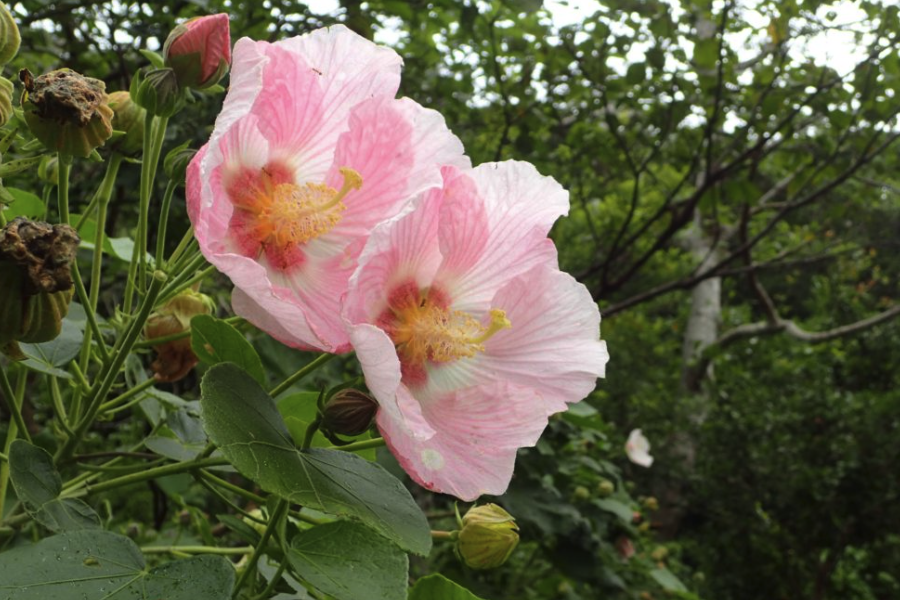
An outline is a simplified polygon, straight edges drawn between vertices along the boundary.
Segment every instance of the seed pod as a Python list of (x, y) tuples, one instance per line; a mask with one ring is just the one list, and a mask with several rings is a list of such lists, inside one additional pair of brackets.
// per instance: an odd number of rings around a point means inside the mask
[(21, 40), (20, 33), (16, 23), (12, 15), (5, 4), (6, 3), (0, 2), (0, 68), (10, 62), (16, 55), (20, 46)]
[[(144, 331), (145, 338), (149, 340), (189, 331), (191, 318), (200, 314), (210, 314), (214, 308), (212, 300), (206, 295), (187, 289), (149, 316)], [(198, 362), (191, 345), (191, 337), (182, 338), (158, 344), (153, 347), (158, 357), (150, 364), (157, 380), (164, 382), (173, 382), (184, 378)]]
[(108, 95), (108, 103), (114, 114), (112, 122), (114, 130), (123, 131), (124, 135), (114, 140), (110, 144), (112, 148), (125, 155), (134, 155), (140, 152), (142, 148), (146, 110), (133, 102), (128, 91), (116, 91)]
[(24, 68), (19, 75), (25, 86), (22, 103), (26, 122), (34, 135), (50, 150), (73, 156), (88, 157), (94, 149), (104, 144), (111, 135), (113, 112), (107, 103), (104, 83), (96, 79), (85, 77), (69, 69), (60, 69), (35, 78)]
[(0, 77), (0, 127), (6, 124), (9, 120), (13, 112), (13, 102), (14, 86), (12, 82), (5, 78)]

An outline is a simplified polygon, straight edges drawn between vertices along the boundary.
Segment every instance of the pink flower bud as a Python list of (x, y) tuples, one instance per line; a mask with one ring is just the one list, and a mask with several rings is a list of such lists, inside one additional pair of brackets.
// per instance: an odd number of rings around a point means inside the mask
[(166, 66), (175, 71), (179, 86), (200, 89), (208, 88), (218, 83), (228, 70), (231, 60), (229, 19), (227, 14), (222, 13), (214, 15), (196, 18), (175, 27), (169, 35), (164, 45), (163, 52)]

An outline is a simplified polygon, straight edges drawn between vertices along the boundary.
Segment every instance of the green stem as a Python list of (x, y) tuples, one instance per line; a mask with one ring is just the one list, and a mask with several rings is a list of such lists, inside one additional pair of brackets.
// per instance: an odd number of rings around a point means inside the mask
[(165, 465), (122, 476), (95, 484), (88, 484), (76, 489), (64, 492), (60, 497), (79, 497), (91, 494), (98, 493), (162, 477), (207, 467), (220, 466), (228, 464), (227, 459), (216, 457), (198, 459)]
[[(136, 343), (134, 348), (147, 348), (173, 341), (185, 338), (191, 335), (190, 329), (189, 330), (148, 340), (144, 340)], [(242, 317), (235, 316), (224, 319), (225, 322), (237, 327), (246, 322)]]
[(203, 546), (146, 546), (141, 548), (141, 552), (145, 554), (155, 554), (174, 553), (197, 554), (236, 555), (242, 555), (249, 554), (255, 549), (251, 546), (230, 548), (226, 547)]
[(193, 226), (190, 226), (173, 252), (167, 261), (167, 264), (177, 264), (177, 263), (181, 256), (186, 250), (190, 244), (194, 241), (193, 230)]
[(73, 261), (71, 270), (76, 294), (83, 307), (90, 329), (97, 340), (97, 345), (104, 362), (108, 361), (109, 357), (109, 352), (103, 339), (96, 317), (95, 311), (87, 309), (90, 303), (90, 299), (86, 290), (76, 261)]
[(21, 402), (17, 400), (16, 396), (10, 383), (4, 367), (0, 364), (0, 389), (3, 393), (4, 397), (7, 401), (7, 407), (11, 414), (16, 426), (21, 432), (29, 443), (31, 443), (31, 438), (21, 412)]
[(315, 434), (318, 430), (321, 423), (321, 419), (318, 415), (307, 427), (305, 432), (305, 436), (301, 448), (304, 449), (308, 449), (311, 445), (313, 438)]
[(385, 446), (386, 442), (384, 438), (374, 438), (372, 439), (355, 442), (341, 446), (333, 446), (329, 449), (335, 449), (349, 452), (353, 452), (363, 450)]
[(101, 405), (99, 412), (103, 413), (111, 409), (116, 407), (134, 397), (150, 387), (155, 383), (155, 380), (151, 378), (141, 382), (119, 396)]
[(441, 531), (433, 530), (432, 529), (431, 534), (432, 539), (439, 540), (453, 540), (456, 536), (456, 532)]
[(1, 452), (0, 453), (0, 461), (8, 462), (8, 456), (5, 454)]
[[(104, 239), (108, 206), (123, 157), (115, 151), (110, 157), (104, 177), (94, 198), (97, 204), (97, 214), (94, 244), (94, 253), (92, 259), (90, 282), (89, 304), (84, 306), (85, 313), (95, 315), (98, 304), (101, 280), (102, 260), (102, 251)], [(87, 329), (85, 333), (79, 364), (83, 372), (87, 372), (93, 329)]]
[(283, 382), (271, 390), (269, 394), (273, 399), (285, 391), (298, 381), (314, 371), (335, 357), (335, 354), (322, 354), (315, 359), (284, 380)]
[[(51, 398), (59, 423), (68, 436), (73, 436), (74, 434), (69, 424), (69, 416), (63, 404), (57, 378), (51, 375), (47, 375), (50, 384)], [(73, 403), (73, 413), (75, 416), (80, 409), (80, 401), (78, 407)]]
[(144, 299), (137, 317), (132, 320), (126, 334), (115, 347), (112, 361), (101, 373), (98, 378), (102, 377), (101, 382), (92, 388), (85, 414), (74, 429), (76, 436), (67, 439), (57, 452), (55, 457), (57, 461), (67, 459), (73, 451), (95, 419), (121, 368), (140, 334), (147, 319), (155, 304), (156, 299), (165, 281), (166, 277), (162, 271), (155, 271), (151, 285)]
[(288, 503), (283, 499), (279, 498), (259, 542), (256, 546), (236, 585), (233, 598), (237, 598), (247, 580), (256, 570), (257, 562), (264, 551), (269, 538), (279, 525), (280, 521), (284, 518), (288, 508)]
[[(43, 213), (41, 217), (41, 221), (46, 221), (49, 209), (49, 205), (53, 189), (54, 186), (48, 184), (44, 186), (42, 193), (43, 209)], [(81, 223), (80, 222), (77, 228), (76, 226), (76, 230), (79, 228)]]
[(271, 596), (287, 565), (288, 560), (284, 559), (279, 565), (276, 571), (267, 585), (261, 593), (253, 598), (252, 600), (264, 600), (271, 597)]
[(174, 269), (169, 269), (169, 272), (177, 274), (161, 293), (160, 298), (161, 302), (165, 302), (172, 298), (181, 290), (185, 288), (184, 283), (189, 280), (195, 277), (196, 271), (206, 260), (202, 254), (198, 254), (186, 265), (182, 268)]
[(174, 193), (178, 185), (176, 181), (170, 180), (167, 184), (161, 208), (157, 234), (157, 238), (155, 260), (157, 268), (164, 268), (164, 250), (166, 237), (168, 217)]
[(202, 469), (199, 474), (202, 479), (242, 497), (259, 505), (265, 505), (266, 499), (254, 493), (234, 485)]
[(57, 195), (58, 201), (59, 218), (61, 223), (66, 224), (70, 224), (69, 207), (69, 179), (72, 163), (72, 157), (58, 153), (58, 162), (59, 166)]
[[(10, 469), (8, 459), (0, 465), (0, 520), (2, 518), (9, 480)], [(10, 404), (20, 408), (24, 397), (25, 385), (27, 379), (27, 374), (24, 368), (19, 373), (15, 391)], [(13, 442), (17, 437), (19, 427), (15, 421), (9, 423), (6, 440), (4, 444), (3, 455), (9, 456), (11, 446)]]
[[(177, 286), (171, 286), (169, 291), (167, 291), (160, 301), (161, 304), (167, 302), (185, 290), (192, 287), (197, 283), (204, 279), (217, 269), (214, 266), (210, 265), (186, 280), (177, 283)], [(201, 263), (205, 261), (205, 257), (198, 257), (202, 259)]]

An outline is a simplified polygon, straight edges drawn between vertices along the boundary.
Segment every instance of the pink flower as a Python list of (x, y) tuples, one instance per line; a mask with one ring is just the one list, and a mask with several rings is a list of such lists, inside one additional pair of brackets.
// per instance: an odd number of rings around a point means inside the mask
[(554, 221), (568, 211), (568, 194), (553, 179), (541, 176), (529, 163), (511, 162), (485, 164), (467, 172), (445, 168), (443, 188), (429, 191), (401, 215), (375, 228), (361, 255), (345, 301), (344, 315), (369, 388), (380, 405), (377, 422), (391, 450), (414, 480), (429, 489), (472, 501), (482, 494), (502, 494), (511, 480), (517, 448), (535, 444), (551, 415), (584, 398), (603, 374), (608, 357), (604, 341), (599, 341), (599, 310), (585, 287), (557, 269), (555, 245), (546, 237)]
[(236, 284), (232, 299), (234, 311), (287, 345), (339, 353), (350, 348), (340, 314), (340, 301), (367, 235), (377, 223), (396, 214), (412, 196), (441, 183), (440, 164), (470, 165), (457, 138), (450, 133), (440, 115), (407, 99), (394, 99), (400, 80), (401, 58), (391, 50), (375, 45), (340, 25), (272, 44), (242, 39), (236, 43), (230, 89), (210, 140), (191, 162), (187, 176), (188, 211), (203, 255)]
[(174, 70), (180, 86), (201, 89), (215, 85), (227, 72), (231, 59), (229, 18), (227, 14), (222, 13), (189, 20), (176, 27), (169, 35), (164, 45), (163, 52), (166, 65)]
[(649, 442), (646, 437), (642, 434), (641, 429), (635, 429), (631, 431), (625, 446), (626, 453), (630, 461), (644, 467), (650, 467), (654, 461), (653, 457), (649, 454), (650, 446)]

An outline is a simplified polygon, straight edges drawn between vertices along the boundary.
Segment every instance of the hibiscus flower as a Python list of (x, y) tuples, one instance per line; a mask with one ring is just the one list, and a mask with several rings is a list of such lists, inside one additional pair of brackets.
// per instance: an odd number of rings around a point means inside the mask
[(554, 221), (569, 210), (568, 194), (555, 180), (540, 175), (529, 163), (511, 162), (485, 164), (466, 172), (446, 167), (443, 187), (426, 192), (414, 206), (374, 230), (361, 255), (345, 301), (344, 314), (367, 384), (380, 406), (377, 421), (390, 449), (414, 480), (429, 489), (472, 501), (482, 494), (503, 494), (511, 480), (517, 448), (536, 444), (550, 416), (590, 394), (608, 359), (605, 343), (599, 340), (600, 311), (585, 287), (557, 268), (555, 245), (546, 237)]
[(240, 39), (234, 47), (230, 87), (210, 140), (191, 162), (187, 176), (188, 210), (202, 254), (236, 284), (232, 299), (234, 311), (289, 346), (333, 352), (348, 351), (349, 342), (340, 318), (340, 301), (360, 250), (373, 225), (396, 214), (410, 197), (441, 183), (440, 165), (468, 166), (460, 141), (450, 133), (440, 115), (409, 100), (394, 98), (399, 85), (401, 58), (391, 50), (374, 44), (340, 25), (274, 43)]

